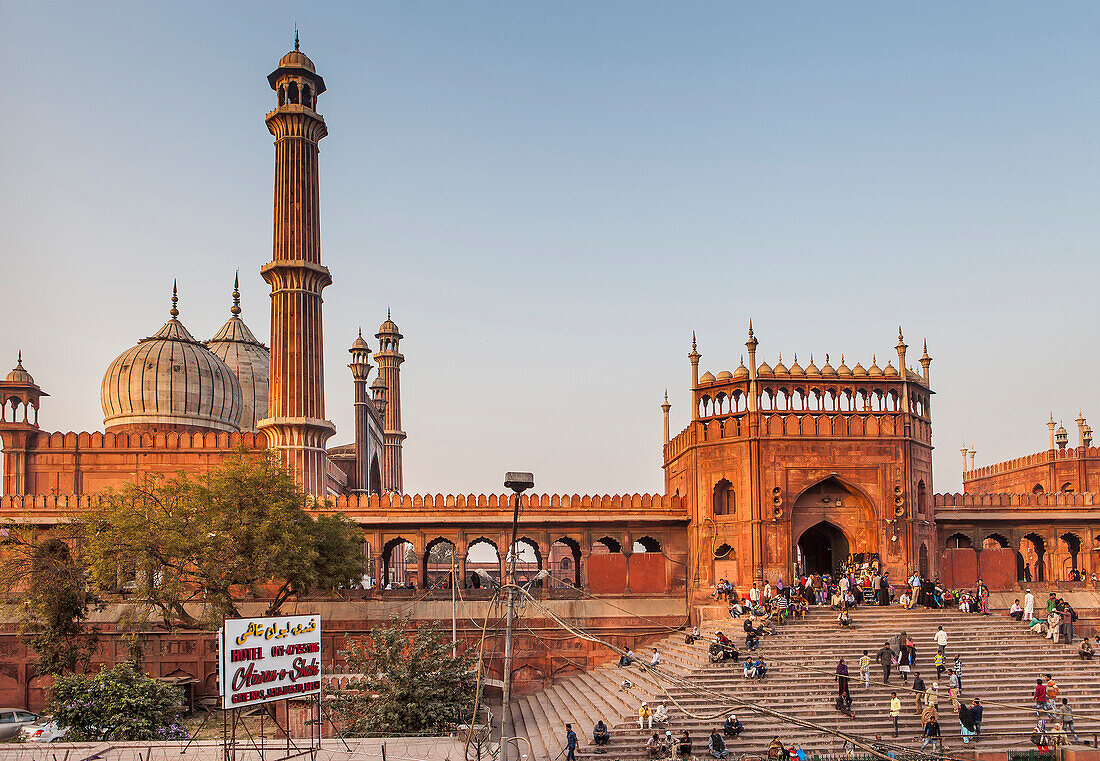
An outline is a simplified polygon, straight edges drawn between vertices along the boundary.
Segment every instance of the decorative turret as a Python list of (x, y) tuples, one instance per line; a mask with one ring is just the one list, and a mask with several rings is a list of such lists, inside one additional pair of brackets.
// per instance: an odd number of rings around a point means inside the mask
[(20, 495), (28, 492), (28, 449), (38, 436), (39, 426), (38, 418), (40, 399), (48, 395), (37, 385), (29, 372), (23, 367), (21, 351), (17, 354), (17, 364), (0, 384), (0, 438), (3, 444), (3, 487), (1, 491), (5, 495)]
[(380, 415), (384, 415), (387, 405), (386, 393), (387, 389), (385, 383), (379, 374), (371, 385), (373, 401)]
[(930, 382), (929, 373), (929, 368), (933, 358), (928, 355), (927, 340), (924, 339), (923, 354), (919, 361), (922, 367), (922, 374), (925, 386), (929, 386)]
[(17, 356), (17, 364), (0, 385), (0, 420), (6, 428), (13, 424), (38, 430), (38, 415), (40, 399), (49, 395), (41, 390), (31, 375), (23, 366), (20, 350)]
[(1083, 415), (1083, 410), (1079, 410), (1078, 418), (1074, 421), (1077, 423), (1079, 446), (1085, 446), (1084, 441), (1084, 434), (1086, 423), (1085, 419)]
[(967, 456), (968, 450), (965, 441), (960, 451), (962, 456), (962, 469), (964, 473), (967, 471)]
[(1055, 439), (1058, 449), (1065, 449), (1068, 443), (1068, 433), (1063, 425), (1060, 424), (1055, 434)]
[(688, 355), (692, 368), (692, 389), (699, 387), (699, 375), (698, 371), (701, 355), (697, 350), (696, 337), (694, 329), (692, 332), (692, 350)]
[(749, 362), (748, 369), (750, 378), (754, 380), (757, 374), (756, 357), (756, 351), (758, 342), (754, 334), (751, 318), (749, 318), (748, 339), (745, 344), (749, 355)]
[(898, 368), (903, 371), (906, 369), (906, 353), (908, 346), (905, 342), (902, 331), (902, 328), (899, 324), (898, 341), (896, 348), (899, 361)]
[(668, 400), (668, 394), (667, 389), (665, 389), (664, 396), (664, 401), (661, 406), (661, 408), (663, 415), (663, 439), (665, 444), (668, 444), (670, 438), (669, 415), (671, 406)]

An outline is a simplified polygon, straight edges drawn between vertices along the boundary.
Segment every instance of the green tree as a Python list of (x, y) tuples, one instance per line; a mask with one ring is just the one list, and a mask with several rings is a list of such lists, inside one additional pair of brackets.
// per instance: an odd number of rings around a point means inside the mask
[(95, 648), (97, 632), (87, 625), (86, 617), (91, 600), (87, 580), (87, 569), (70, 551), (68, 542), (76, 540), (70, 526), (63, 525), (44, 537), (22, 528), (9, 529), (0, 560), (0, 583), (8, 599), (18, 600), (18, 627), (27, 644), (36, 653), (36, 669), (41, 673), (58, 674), (86, 666)]
[(47, 708), (61, 726), (71, 727), (65, 740), (86, 741), (119, 740), (132, 741), (183, 739), (188, 735), (177, 723), (183, 697), (180, 688), (159, 682), (135, 670), (130, 663), (122, 663), (109, 670), (103, 668), (98, 674), (90, 675), (77, 674), (60, 677), (55, 682)]
[[(341, 514), (314, 519), (308, 511), (315, 506), (270, 452), (255, 454), (242, 450), (195, 480), (182, 473), (173, 477), (155, 476), (107, 494), (99, 508), (84, 516), (82, 530), (83, 553), (95, 584), (102, 589), (124, 589), (146, 610), (159, 616), (165, 626), (211, 624), (238, 614), (235, 602), (246, 592), (260, 595), (267, 584), (277, 590), (267, 613), (274, 615), (289, 598), (317, 589), (347, 583), (362, 576), (361, 531)], [(197, 617), (187, 610), (188, 602), (202, 610)]]
[(420, 626), (409, 633), (409, 619), (394, 619), (388, 626), (375, 628), (362, 640), (349, 640), (341, 654), (346, 660), (349, 670), (360, 676), (343, 689), (326, 691), (336, 722), (345, 736), (357, 736), (384, 733), (402, 734), (443, 732), (447, 724), (461, 721), (463, 712), (468, 710), (473, 700), (476, 683), (470, 654), (464, 650), (454, 659), (451, 642), (434, 626)]

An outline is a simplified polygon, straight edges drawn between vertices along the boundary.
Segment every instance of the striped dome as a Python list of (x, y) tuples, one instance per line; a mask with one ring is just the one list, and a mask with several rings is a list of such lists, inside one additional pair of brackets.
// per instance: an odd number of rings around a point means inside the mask
[(238, 430), (242, 412), (242, 391), (236, 376), (226, 363), (194, 338), (174, 315), (154, 336), (143, 339), (112, 362), (105, 375), (101, 387), (101, 399), (105, 426), (109, 429), (127, 426), (158, 427), (180, 426), (231, 432)]
[(241, 318), (239, 284), (235, 278), (230, 318), (206, 344), (212, 353), (223, 361), (237, 378), (242, 393), (242, 409), (239, 425), (240, 430), (256, 432), (258, 421), (268, 416), (269, 404), (270, 353), (267, 347), (258, 341)]

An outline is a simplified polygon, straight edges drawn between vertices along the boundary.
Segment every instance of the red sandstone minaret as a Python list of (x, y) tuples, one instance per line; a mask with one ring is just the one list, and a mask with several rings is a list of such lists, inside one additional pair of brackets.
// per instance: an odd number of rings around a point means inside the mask
[(380, 327), (376, 337), (379, 341), (379, 348), (375, 355), (380, 377), (386, 387), (383, 434), (384, 454), (382, 485), (383, 491), (403, 492), (402, 458), (402, 446), (406, 435), (401, 428), (400, 366), (405, 358), (399, 351), (399, 342), (403, 337), (388, 313), (387, 319)]
[(260, 272), (271, 287), (271, 360), (269, 417), (256, 423), (271, 447), (280, 451), (285, 464), (307, 493), (322, 497), (326, 495), (326, 441), (336, 430), (325, 418), (322, 337), (322, 290), (332, 282), (329, 270), (321, 264), (318, 189), (318, 142), (328, 134), (325, 122), (315, 109), (317, 97), (327, 88), (309, 58), (300, 52), (296, 34), (294, 50), (284, 56), (267, 79), (277, 94), (277, 108), (266, 115), (266, 123), (275, 140), (273, 258)]

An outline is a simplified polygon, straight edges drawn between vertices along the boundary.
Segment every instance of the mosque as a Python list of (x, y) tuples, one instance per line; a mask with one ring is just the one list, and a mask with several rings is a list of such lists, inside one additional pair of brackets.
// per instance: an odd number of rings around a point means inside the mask
[(389, 317), (377, 328), (374, 356), (378, 371), (371, 383), (371, 346), (360, 331), (349, 349), (355, 408), (354, 440), (350, 444), (325, 448), (335, 429), (325, 418), (321, 293), (332, 280), (320, 257), (317, 167), (318, 143), (328, 132), (324, 120), (316, 110), (318, 96), (325, 92), (325, 82), (296, 43), (268, 79), (278, 101), (266, 118), (276, 149), (273, 256), (260, 272), (271, 287), (271, 349), (258, 340), (243, 319), (237, 280), (227, 321), (208, 341), (197, 340), (180, 319), (179, 298), (174, 284), (168, 322), (120, 354), (106, 369), (101, 386), (104, 432), (49, 434), (39, 428), (39, 408), (45, 393), (23, 365), (22, 356), (0, 387), (3, 405), (4, 495), (90, 495), (152, 472), (201, 472), (238, 447), (276, 449), (307, 492), (321, 498), (358, 493), (402, 492), (402, 446), (400, 380), (402, 333)]
[[(524, 496), (526, 535), (538, 563), (568, 573), (567, 585), (619, 594), (650, 591), (702, 600), (719, 577), (743, 584), (780, 575), (833, 570), (853, 556), (876, 559), (898, 579), (916, 570), (962, 586), (979, 576), (1006, 590), (1026, 578), (1088, 583), (1100, 568), (1100, 512), (1092, 504), (1100, 479), (1100, 456), (1083, 415), (1078, 419), (1079, 447), (1067, 448), (1068, 434), (1051, 420), (1048, 450), (979, 469), (963, 455), (965, 494), (935, 494), (932, 482), (932, 360), (926, 344), (916, 362), (899, 327), (893, 356), (884, 364), (832, 360), (784, 363), (781, 354), (769, 365), (750, 322), (744, 355), (735, 369), (700, 373), (701, 354), (694, 338), (689, 355), (691, 421), (681, 433), (670, 435), (665, 396), (664, 495)], [(511, 512), (501, 495), (409, 496), (402, 481), (401, 332), (389, 317), (379, 325), (373, 346), (360, 332), (349, 348), (356, 425), (350, 442), (332, 447), (335, 426), (326, 419), (322, 341), (322, 292), (333, 280), (321, 257), (318, 185), (318, 146), (329, 130), (317, 108), (327, 84), (296, 43), (267, 78), (276, 102), (265, 118), (275, 151), (272, 257), (259, 271), (271, 288), (269, 348), (246, 326), (235, 282), (227, 322), (208, 340), (195, 339), (181, 320), (180, 295), (173, 289), (168, 322), (108, 363), (101, 386), (102, 432), (48, 432), (39, 427), (39, 408), (47, 394), (20, 360), (0, 385), (4, 471), (0, 517), (47, 524), (68, 506), (86, 504), (96, 494), (149, 473), (202, 472), (238, 448), (273, 449), (320, 509), (339, 509), (362, 525), (377, 579), (391, 578), (407, 557), (419, 558), (418, 584), (428, 583), (427, 554), (444, 541), (463, 557), (479, 541), (506, 547)]]

